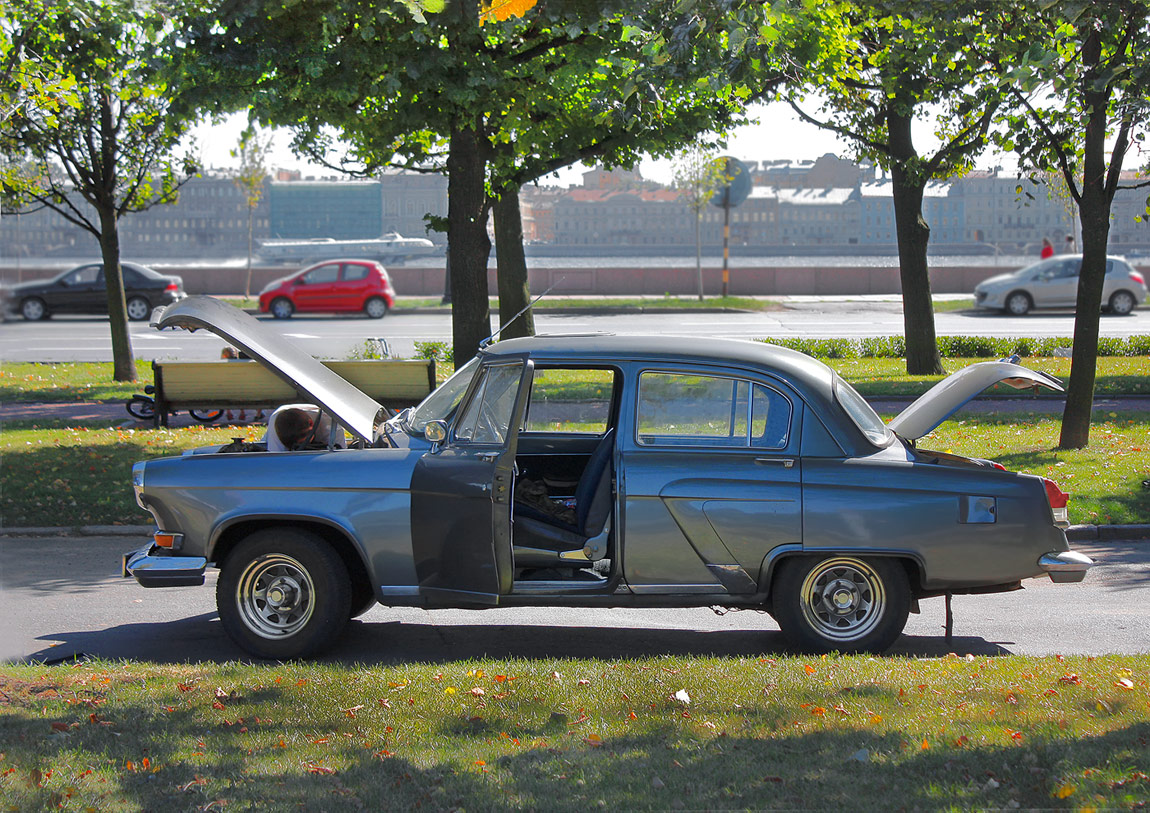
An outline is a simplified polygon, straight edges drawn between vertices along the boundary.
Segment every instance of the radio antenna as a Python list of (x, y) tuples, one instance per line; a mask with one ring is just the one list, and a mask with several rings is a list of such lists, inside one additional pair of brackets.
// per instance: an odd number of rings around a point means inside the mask
[(524, 307), (506, 322), (500, 325), (496, 331), (479, 343), (479, 349), (485, 349), (505, 328), (511, 324), (520, 316), (553, 290), (565, 277), (559, 277), (554, 283), (532, 300)]

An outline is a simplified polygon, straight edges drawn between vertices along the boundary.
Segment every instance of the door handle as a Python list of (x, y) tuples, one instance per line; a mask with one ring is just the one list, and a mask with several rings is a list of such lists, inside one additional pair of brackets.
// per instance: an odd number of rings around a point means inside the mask
[(499, 456), (499, 452), (492, 451), (490, 452), (482, 452), (476, 453), (476, 457), (483, 462), (494, 462)]
[(793, 467), (795, 462), (794, 459), (784, 458), (755, 458), (755, 463), (763, 465), (770, 464), (778, 464), (783, 466), (784, 468), (789, 469)]

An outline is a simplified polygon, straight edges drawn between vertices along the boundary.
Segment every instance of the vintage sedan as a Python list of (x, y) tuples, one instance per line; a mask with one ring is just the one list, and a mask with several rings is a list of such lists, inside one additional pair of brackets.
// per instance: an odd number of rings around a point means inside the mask
[(124, 557), (124, 572), (146, 587), (202, 585), (208, 565), (220, 568), (215, 597), (227, 634), (254, 656), (279, 659), (309, 656), (336, 642), (347, 620), (376, 605), (479, 608), (505, 606), (754, 608), (771, 612), (794, 649), (882, 652), (896, 640), (921, 598), (1015, 590), (1032, 577), (1078, 582), (1093, 563), (1066, 543), (1066, 494), (1049, 479), (1007, 471), (996, 463), (917, 448), (915, 442), (964, 402), (995, 382), (1060, 389), (1057, 381), (1009, 361), (977, 363), (953, 375), (886, 425), (856, 391), (826, 365), (799, 353), (760, 342), (656, 336), (572, 335), (509, 340), (488, 345), (418, 406), (391, 417), (378, 404), (248, 315), (208, 297), (192, 297), (161, 312), (156, 327), (208, 328), (277, 372), (315, 405), (310, 436), (285, 441), (273, 419), (267, 442), (239, 442), (135, 464), (132, 476), (137, 502), (156, 519), (153, 540)]

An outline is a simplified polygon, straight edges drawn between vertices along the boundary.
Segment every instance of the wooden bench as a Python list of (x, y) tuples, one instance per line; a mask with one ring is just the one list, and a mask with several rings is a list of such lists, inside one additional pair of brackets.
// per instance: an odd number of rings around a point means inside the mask
[[(195, 408), (275, 408), (281, 404), (308, 401), (305, 395), (257, 362), (248, 360), (203, 362), (153, 362), (155, 413), (156, 426), (166, 426), (170, 412)], [(394, 410), (420, 403), (436, 386), (435, 360), (388, 360), (323, 361), (324, 365), (387, 408)]]

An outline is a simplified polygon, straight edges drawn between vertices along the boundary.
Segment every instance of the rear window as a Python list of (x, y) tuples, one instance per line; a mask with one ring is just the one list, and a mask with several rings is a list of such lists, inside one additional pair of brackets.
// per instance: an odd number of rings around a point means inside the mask
[(836, 375), (834, 389), (836, 400), (858, 428), (870, 442), (878, 446), (886, 445), (890, 441), (891, 433), (882, 420), (861, 395), (848, 383)]

